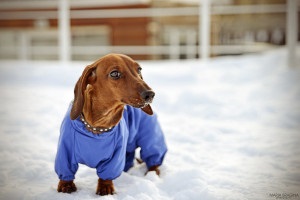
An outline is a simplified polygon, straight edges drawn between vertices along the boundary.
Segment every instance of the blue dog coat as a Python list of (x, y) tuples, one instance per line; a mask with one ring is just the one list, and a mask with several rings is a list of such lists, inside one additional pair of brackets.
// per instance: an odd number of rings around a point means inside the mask
[(84, 164), (92, 168), (96, 168), (98, 176), (104, 180), (112, 180), (121, 175), (122, 171), (126, 171), (133, 166), (134, 155), (136, 147), (141, 147), (141, 158), (146, 164), (148, 168), (155, 165), (161, 165), (167, 149), (162, 131), (157, 120), (156, 115), (150, 116), (145, 113), (140, 109), (134, 108), (130, 106), (126, 106), (123, 113), (123, 116), (119, 123), (112, 129), (110, 131), (99, 134), (94, 134), (86, 129), (79, 116), (75, 121), (70, 119), (71, 104), (65, 116), (61, 126), (60, 135), (55, 163), (55, 170), (60, 180), (66, 180), (66, 181), (75, 179), (75, 174), (78, 169), (78, 163)]

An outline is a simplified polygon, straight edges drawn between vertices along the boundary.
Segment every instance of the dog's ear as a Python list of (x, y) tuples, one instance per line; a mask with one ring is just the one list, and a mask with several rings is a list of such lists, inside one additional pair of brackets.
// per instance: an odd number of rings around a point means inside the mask
[(81, 76), (77, 82), (74, 89), (74, 100), (70, 115), (71, 119), (74, 120), (81, 114), (83, 108), (84, 102), (84, 92), (88, 84), (95, 81), (96, 79), (96, 74), (95, 69), (96, 71), (96, 66), (87, 66), (84, 70)]
[(148, 105), (142, 108), (141, 109), (146, 113), (149, 115), (153, 115), (153, 112), (151, 107), (148, 103)]

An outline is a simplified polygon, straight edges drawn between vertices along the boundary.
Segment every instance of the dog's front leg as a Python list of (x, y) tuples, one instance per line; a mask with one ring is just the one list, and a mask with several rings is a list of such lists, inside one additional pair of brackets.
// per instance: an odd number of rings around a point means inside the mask
[(96, 193), (97, 195), (101, 195), (102, 196), (111, 194), (112, 196), (115, 192), (113, 182), (112, 180), (104, 180), (100, 178), (99, 177), (98, 182)]
[(60, 180), (58, 186), (57, 190), (58, 192), (69, 193), (75, 192), (77, 189), (74, 183), (73, 184), (73, 180), (69, 181)]

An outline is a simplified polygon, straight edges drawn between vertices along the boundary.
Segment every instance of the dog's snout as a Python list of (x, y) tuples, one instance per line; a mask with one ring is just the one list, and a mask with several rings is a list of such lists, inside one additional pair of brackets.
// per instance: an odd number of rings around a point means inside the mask
[(143, 91), (141, 94), (141, 96), (143, 99), (144, 100), (147, 102), (148, 102), (152, 101), (155, 95), (155, 93), (151, 90), (146, 90), (148, 91)]

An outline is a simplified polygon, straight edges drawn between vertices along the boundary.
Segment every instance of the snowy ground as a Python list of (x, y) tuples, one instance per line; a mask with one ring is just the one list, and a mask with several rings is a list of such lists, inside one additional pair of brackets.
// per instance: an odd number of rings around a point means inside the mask
[(95, 195), (97, 180), (95, 170), (81, 165), (75, 181), (79, 190), (72, 194), (57, 193), (56, 188), (58, 180), (53, 168), (60, 123), (69, 103), (73, 97), (73, 87), (86, 63), (73, 63), (67, 66), (52, 62), (0, 62), (0, 161), (0, 199), (101, 199), (106, 200), (124, 199), (129, 200), (138, 199), (145, 200), (176, 199), (180, 200), (243, 199), (275, 199), (281, 196), (287, 199), (300, 199), (300, 68), (291, 69), (286, 66), (286, 53), (285, 48), (262, 54), (236, 57), (215, 58), (209, 63), (202, 63), (198, 61), (176, 61), (142, 62), (144, 78), (156, 92), (156, 98), (153, 107), (158, 115), (167, 140), (169, 150), (159, 179), (153, 172), (144, 177), (145, 165), (136, 166), (128, 173), (123, 173), (115, 182), (117, 194), (113, 196), (101, 197)]

